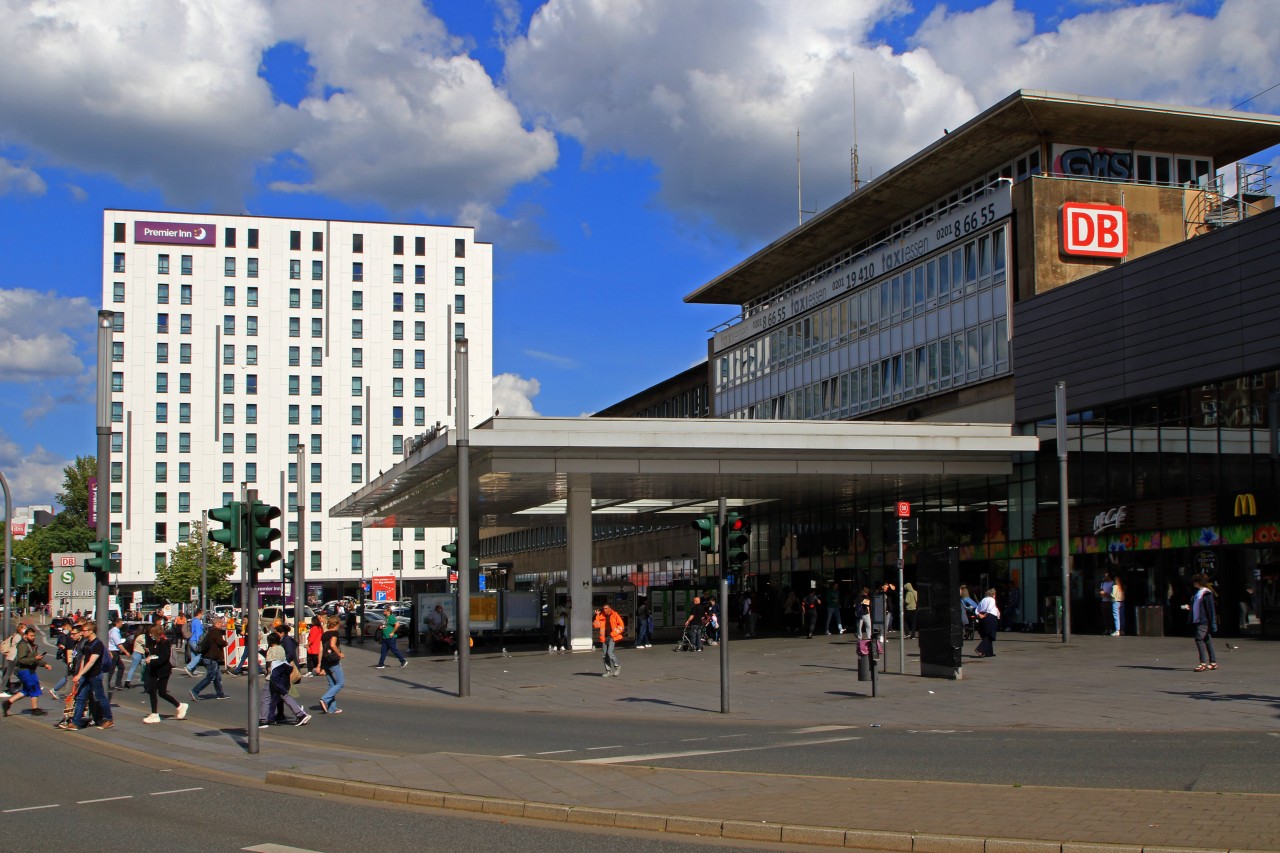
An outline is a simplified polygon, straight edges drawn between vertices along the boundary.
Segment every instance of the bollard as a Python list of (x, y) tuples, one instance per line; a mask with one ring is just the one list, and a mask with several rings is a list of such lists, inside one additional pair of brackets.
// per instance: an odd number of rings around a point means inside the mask
[(869, 681), (871, 678), (871, 669), (869, 656), (859, 651), (858, 656), (858, 681), (861, 682)]

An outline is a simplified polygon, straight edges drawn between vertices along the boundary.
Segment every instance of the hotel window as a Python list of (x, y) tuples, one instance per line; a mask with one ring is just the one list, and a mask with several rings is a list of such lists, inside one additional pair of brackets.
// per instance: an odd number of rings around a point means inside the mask
[(227, 344), (223, 346), (223, 365), (231, 365), (235, 364), (235, 346), (231, 344)]
[(236, 247), (236, 229), (232, 227), (228, 227), (224, 229), (224, 247), (228, 248), (232, 248)]
[(235, 315), (224, 315), (223, 324), (223, 334), (229, 336), (235, 335)]
[(156, 373), (156, 393), (167, 393), (168, 387), (168, 377), (167, 373)]
[[(190, 522), (183, 522), (178, 523), (179, 541), (185, 542), (189, 540), (190, 536)], [(158, 555), (157, 568), (162, 568), (167, 565), (167, 555), (160, 553)]]
[[(289, 434), (288, 439), (288, 453), (295, 456), (299, 450), (299, 438), (298, 434)], [(292, 508), (296, 510), (296, 506)]]
[(111, 522), (109, 530), (110, 541), (117, 543), (121, 542), (122, 532), (122, 525), (118, 522)]
[(425, 407), (414, 407), (414, 425), (420, 427), (425, 425)]
[(312, 318), (311, 327), (311, 336), (314, 338), (318, 338), (323, 337), (323, 318)]
[(249, 307), (257, 307), (259, 300), (259, 290), (256, 286), (246, 287), (246, 305)]
[[(111, 482), (122, 482), (122, 462), (116, 461), (112, 461), (110, 464), (110, 476)], [(157, 482), (161, 482), (164, 480), (157, 478)], [(165, 463), (157, 463), (157, 466), (163, 465)]]
[(403, 379), (397, 377), (392, 379), (392, 391), (393, 397), (403, 397)]
[(111, 386), (113, 392), (123, 392), (123, 372), (113, 372), (111, 378)]
[(190, 483), (191, 479), (189, 462), (178, 462), (178, 483)]
[(403, 340), (404, 332), (404, 325), (403, 321), (398, 320), (393, 321), (392, 338), (394, 340)]
[(157, 257), (157, 274), (167, 276), (170, 272), (170, 258), (168, 254), (159, 254)]
[(179, 453), (184, 454), (190, 453), (190, 432), (179, 432)]
[(289, 291), (289, 308), (294, 309), (300, 308), (300, 289), (296, 288), (291, 288)]
[(309, 482), (313, 484), (318, 484), (322, 483), (322, 465), (319, 463), (311, 463), (310, 468), (310, 477)]
[(314, 367), (319, 367), (323, 365), (323, 347), (311, 347), (311, 365)]
[(288, 423), (292, 425), (297, 425), (300, 421), (299, 405), (293, 404), (295, 405), (289, 405), (288, 410)]
[(181, 275), (192, 275), (193, 271), (192, 258), (194, 256), (188, 255), (182, 255), (180, 260), (181, 268)]
[(158, 342), (156, 350), (156, 363), (168, 363), (169, 359), (169, 348), (167, 342)]
[(415, 236), (414, 241), (415, 250), (414, 252), (415, 256), (425, 256), (425, 245), (426, 241), (424, 236)]
[(155, 511), (159, 513), (167, 512), (167, 493), (163, 492), (159, 492), (155, 494)]
[[(291, 542), (298, 542), (298, 523), (295, 521), (289, 521), (286, 527), (286, 541)], [(293, 505), (292, 511), (296, 513), (296, 496), (291, 494), (290, 498)]]
[(311, 408), (311, 425), (322, 425), (323, 418), (322, 417), (322, 406), (318, 405), (313, 405)]
[(414, 378), (414, 398), (425, 398), (425, 379), (421, 378)]
[(363, 393), (362, 377), (356, 376), (351, 379), (351, 395), (357, 397), (361, 396)]
[(466, 337), (465, 327), (464, 323), (459, 322), (454, 324), (454, 335), (455, 339), (461, 339)]
[(178, 492), (178, 513), (188, 513), (190, 510), (190, 492)]
[(288, 362), (289, 366), (299, 366), (300, 362), (300, 348), (297, 346), (290, 346), (288, 350)]
[(362, 348), (353, 348), (351, 352), (351, 363), (353, 368), (362, 368), (363, 364), (363, 352)]
[(234, 257), (226, 257), (224, 260), (224, 277), (235, 277), (236, 273), (236, 261)]
[(465, 286), (465, 267), (455, 267), (455, 286)]
[(124, 358), (124, 341), (113, 341), (111, 343), (111, 358), (112, 362), (123, 362)]
[(403, 349), (393, 349), (392, 360), (392, 365), (393, 369), (403, 369)]
[[(162, 461), (155, 462), (155, 475), (154, 479), (156, 483), (167, 483), (167, 463)], [(116, 475), (118, 463), (112, 462), (113, 472), (112, 478), (113, 482), (119, 482), (120, 478)]]
[(363, 292), (357, 290), (352, 292), (352, 310), (359, 311), (363, 309)]
[(232, 424), (235, 422), (234, 413), (234, 404), (228, 403), (223, 403), (223, 409), (222, 422), (225, 424)]
[(351, 406), (351, 425), (362, 425), (362, 406), (356, 405)]
[(360, 455), (363, 451), (363, 437), (359, 434), (353, 434), (351, 437), (351, 453), (354, 455)]
[(323, 232), (315, 231), (312, 235), (312, 251), (323, 251), (324, 243), (323, 236)]
[(234, 435), (230, 433), (224, 433), (222, 436), (222, 452), (225, 454), (234, 454)]
[(466, 243), (464, 238), (455, 238), (455, 258), (466, 258)]
[(245, 424), (257, 424), (257, 404), (247, 404), (245, 408)]
[(290, 375), (288, 378), (288, 394), (291, 396), (298, 396), (300, 392), (300, 377), (297, 375)]
[(414, 551), (414, 570), (425, 570), (425, 551), (419, 549)]
[(323, 392), (322, 389), (322, 376), (311, 376), (311, 396), (321, 396)]
[(247, 229), (247, 248), (252, 249), (257, 249), (259, 246), (259, 230), (255, 228)]
[(360, 282), (364, 281), (363, 262), (353, 262), (352, 269), (352, 281), (356, 282)]
[[(246, 350), (245, 365), (254, 366), (258, 364), (258, 345), (247, 345)], [(252, 320), (256, 320), (256, 318), (249, 318)], [(256, 332), (256, 322), (254, 331)]]
[(393, 312), (403, 312), (404, 308), (404, 298), (403, 293), (395, 292), (392, 294)]
[(414, 365), (415, 369), (425, 369), (425, 351), (420, 349), (415, 351), (414, 358)]
[(392, 435), (392, 453), (398, 457), (403, 455), (403, 435)]
[(235, 483), (234, 470), (234, 463), (228, 462), (224, 462), (222, 466), (222, 483)]
[(251, 395), (257, 395), (257, 374), (246, 374), (246, 380), (245, 384), (246, 390), (246, 394)]
[(301, 231), (290, 231), (290, 238), (289, 249), (292, 251), (301, 251)]
[(191, 421), (191, 410), (190, 403), (180, 402), (179, 405), (179, 423), (184, 424), (189, 424)]
[(224, 374), (222, 378), (223, 380), (223, 393), (228, 394), (235, 394), (235, 374)]
[(154, 528), (154, 541), (158, 543), (162, 543), (166, 542), (167, 536), (167, 526), (165, 522), (156, 522)]
[(169, 330), (169, 315), (166, 313), (157, 313), (157, 332), (160, 334), (167, 334)]
[(425, 321), (416, 321), (414, 324), (414, 340), (419, 341), (425, 341)]
[(180, 314), (180, 334), (185, 335), (190, 335), (192, 330), (192, 319), (190, 314)]
[(399, 426), (403, 425), (403, 406), (392, 406), (392, 420), (393, 426)]
[(352, 463), (351, 468), (351, 482), (356, 484), (363, 482), (362, 465), (361, 463)]
[(414, 529), (414, 541), (425, 541), (425, 528), (418, 527)]
[(311, 273), (312, 280), (323, 280), (323, 261), (319, 260), (313, 260), (312, 263), (312, 275)]
[(191, 364), (192, 358), (192, 346), (188, 343), (181, 343), (179, 346), (179, 364)]
[(180, 304), (185, 305), (192, 305), (192, 286), (188, 284), (182, 284), (180, 287)]
[(247, 258), (247, 278), (258, 278), (259, 274), (258, 258), (254, 257)]
[[(113, 453), (123, 453), (123, 434), (112, 432), (110, 438), (110, 446)], [(163, 434), (157, 434), (157, 448), (159, 451), (160, 441), (159, 436)], [(167, 441), (164, 446), (167, 448)]]
[(179, 373), (179, 394), (191, 394), (191, 373)]
[(459, 294), (455, 296), (454, 309), (456, 314), (465, 314), (465, 295)]
[[(124, 282), (113, 282), (113, 296), (112, 298), (114, 303), (121, 303), (125, 302), (125, 286)], [(164, 301), (167, 302), (167, 295)]]
[(248, 462), (245, 466), (245, 481), (249, 483), (257, 483), (257, 462)]
[(115, 243), (126, 243), (126, 223), (113, 223), (113, 237)]
[(414, 295), (414, 309), (415, 313), (425, 313), (425, 294), (418, 293)]
[(313, 434), (310, 438), (310, 452), (315, 455), (320, 456), (323, 452), (322, 436), (318, 434)]
[[(156, 402), (155, 419), (157, 424), (163, 424), (168, 422), (168, 410), (166, 402)], [(112, 422), (123, 422), (123, 409), (121, 404), (114, 402), (112, 404)], [(117, 409), (118, 404), (121, 408)]]
[(295, 338), (300, 337), (300, 318), (296, 317), (290, 317), (288, 321), (288, 336)]
[(404, 240), (403, 236), (393, 236), (393, 255), (404, 255)]
[(354, 339), (362, 339), (363, 335), (363, 327), (362, 320), (358, 319), (353, 319), (352, 324), (351, 337)]
[(321, 541), (322, 527), (321, 522), (317, 521), (312, 521), (310, 524), (310, 542), (317, 542)]
[(404, 279), (404, 264), (393, 264), (393, 283), (403, 283)]
[(323, 289), (312, 289), (311, 304), (312, 309), (323, 309)]
[(289, 278), (292, 280), (299, 280), (301, 277), (301, 261), (297, 259), (291, 259), (289, 262)]
[(113, 332), (118, 333), (124, 333), (125, 319), (124, 312), (118, 311), (113, 313), (112, 324)]
[(118, 252), (114, 254), (113, 270), (118, 273), (122, 273), (126, 272), (125, 259), (125, 253)]
[(363, 233), (353, 233), (352, 238), (352, 253), (363, 253)]

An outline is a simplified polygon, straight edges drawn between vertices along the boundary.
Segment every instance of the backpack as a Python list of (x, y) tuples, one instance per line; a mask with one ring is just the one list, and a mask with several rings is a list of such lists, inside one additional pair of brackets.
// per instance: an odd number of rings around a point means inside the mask
[(201, 636), (193, 651), (195, 655), (204, 656), (209, 650), (211, 635), (211, 631), (206, 630)]

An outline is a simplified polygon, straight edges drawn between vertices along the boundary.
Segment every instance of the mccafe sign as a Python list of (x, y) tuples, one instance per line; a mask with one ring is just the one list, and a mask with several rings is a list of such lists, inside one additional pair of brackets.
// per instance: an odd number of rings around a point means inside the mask
[(216, 227), (211, 224), (138, 221), (135, 224), (134, 243), (215, 246)]

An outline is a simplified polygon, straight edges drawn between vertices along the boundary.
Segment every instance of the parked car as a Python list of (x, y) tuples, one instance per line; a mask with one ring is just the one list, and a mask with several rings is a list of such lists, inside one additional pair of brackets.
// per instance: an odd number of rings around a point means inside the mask
[[(265, 632), (277, 618), (282, 618), (292, 626), (295, 622), (295, 609), (292, 605), (288, 606), (273, 605), (264, 608), (260, 611), (259, 626), (261, 631)], [(303, 606), (303, 618), (309, 623), (316, 612), (311, 608)]]
[[(384, 622), (382, 609), (383, 605), (368, 605), (364, 611), (362, 623), (362, 635), (366, 637), (375, 637), (381, 632)], [(392, 605), (392, 613), (396, 616), (398, 624), (411, 627), (411, 608), (399, 605)]]

